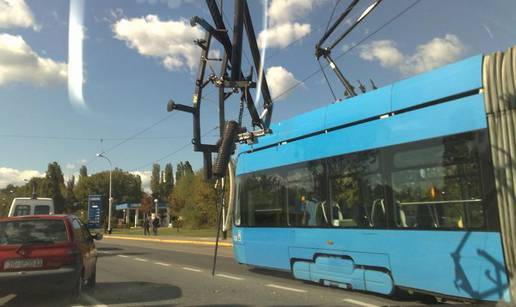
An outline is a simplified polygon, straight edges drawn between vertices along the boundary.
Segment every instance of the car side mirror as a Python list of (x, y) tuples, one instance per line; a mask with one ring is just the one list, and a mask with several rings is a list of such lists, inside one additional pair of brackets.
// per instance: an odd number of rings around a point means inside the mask
[(93, 239), (96, 240), (102, 240), (103, 236), (101, 233), (94, 233), (92, 236)]

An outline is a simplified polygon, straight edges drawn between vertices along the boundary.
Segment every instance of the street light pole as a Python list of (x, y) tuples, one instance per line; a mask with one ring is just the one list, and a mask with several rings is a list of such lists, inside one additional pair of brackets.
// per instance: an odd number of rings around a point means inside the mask
[(158, 198), (154, 199), (155, 207), (155, 216), (157, 219), (158, 215), (158, 199), (156, 199)]
[(107, 160), (110, 166), (109, 177), (109, 191), (108, 210), (108, 233), (112, 232), (111, 226), (112, 208), (112, 169), (113, 169), (111, 160), (102, 153), (97, 153), (97, 157), (103, 158)]

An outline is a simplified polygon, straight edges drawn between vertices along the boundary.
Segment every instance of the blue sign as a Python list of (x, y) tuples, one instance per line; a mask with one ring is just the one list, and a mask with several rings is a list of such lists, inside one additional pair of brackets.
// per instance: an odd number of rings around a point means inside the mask
[(102, 196), (100, 195), (89, 195), (88, 198), (88, 228), (93, 229), (97, 229), (101, 228), (102, 204)]

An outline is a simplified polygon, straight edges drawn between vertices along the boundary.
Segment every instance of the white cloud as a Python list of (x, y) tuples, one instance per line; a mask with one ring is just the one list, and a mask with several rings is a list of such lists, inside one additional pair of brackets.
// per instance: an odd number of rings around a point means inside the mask
[(162, 61), (163, 66), (169, 70), (179, 70), (184, 67), (188, 67), (191, 71), (197, 65), (200, 53), (200, 48), (193, 43), (194, 39), (202, 38), (205, 34), (199, 28), (190, 26), (188, 22), (184, 20), (176, 21), (161, 21), (157, 15), (148, 15), (143, 18), (123, 18), (117, 21), (113, 26), (113, 30), (117, 39), (125, 41), (128, 47), (135, 49), (142, 55), (157, 58)]
[(415, 54), (409, 55), (404, 54), (397, 49), (395, 42), (388, 40), (375, 41), (360, 48), (360, 58), (371, 61), (378, 60), (381, 66), (398, 70), (404, 75), (416, 74), (442, 66), (455, 61), (463, 55), (467, 47), (459, 40), (457, 36), (451, 34), (447, 34), (442, 38), (434, 38), (428, 42), (417, 46)]
[(175, 9), (183, 5), (183, 3), (192, 3), (195, 1), (193, 0), (137, 0), (138, 3), (148, 3), (150, 4), (163, 3), (167, 4), (169, 8), (174, 9)]
[(140, 176), (142, 183), (142, 188), (145, 192), (150, 193), (151, 191), (150, 187), (150, 183), (151, 175), (152, 175), (151, 171), (134, 171), (129, 173)]
[(360, 56), (361, 58), (369, 61), (378, 60), (381, 66), (386, 67), (395, 67), (402, 64), (405, 60), (405, 56), (396, 48), (394, 41), (388, 40), (378, 40), (380, 41), (375, 41), (362, 47), (360, 51)]
[(21, 185), (25, 184), (24, 179), (30, 180), (33, 177), (44, 177), (46, 173), (42, 173), (36, 170), (20, 170), (12, 168), (4, 167), (0, 167), (0, 188), (4, 188), (6, 186), (10, 184), (17, 185)]
[(67, 78), (67, 67), (66, 63), (58, 62), (48, 58), (40, 57), (24, 40), (20, 35), (0, 34), (0, 86), (5, 84), (21, 82), (30, 83), (39, 86), (47, 86), (60, 84), (66, 82)]
[(273, 47), (284, 48), (293, 42), (306, 36), (311, 32), (311, 25), (308, 23), (301, 23), (297, 20), (306, 16), (313, 8), (316, 4), (324, 3), (324, 0), (273, 0), (267, 10), (267, 15), (269, 19), (269, 28), (259, 33), (258, 40), (258, 46), (264, 46), (265, 39), (267, 39), (267, 46)]
[(75, 169), (76, 167), (76, 165), (72, 163), (67, 163), (65, 167), (67, 168), (65, 169)]
[[(272, 98), (275, 99), (279, 95), (283, 94), (287, 90), (296, 85), (300, 82), (295, 78), (293, 74), (281, 66), (274, 66), (267, 69), (266, 76)], [(278, 98), (278, 100), (282, 100), (288, 97), (289, 94), (285, 94)]]
[(273, 0), (270, 5), (268, 9), (267, 13), (270, 19), (271, 25), (274, 25), (286, 23), (290, 23), (297, 19), (304, 16), (311, 11), (316, 4), (325, 2), (322, 0)]
[(33, 15), (30, 9), (24, 0), (0, 0), (0, 28), (5, 28), (20, 27), (27, 28), (31, 27), (35, 30), (39, 30), (39, 26), (35, 22)]
[(285, 48), (294, 41), (300, 39), (310, 33), (311, 29), (310, 24), (290, 23), (285, 23), (270, 28), (267, 30), (260, 32), (258, 39), (258, 45), (262, 47), (267, 38), (267, 46), (274, 47)]

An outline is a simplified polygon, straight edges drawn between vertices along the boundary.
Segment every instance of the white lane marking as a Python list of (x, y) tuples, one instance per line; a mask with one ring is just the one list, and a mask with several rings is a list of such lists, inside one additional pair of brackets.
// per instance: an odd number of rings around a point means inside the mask
[(98, 253), (103, 254), (112, 254), (112, 252), (108, 251), (104, 251), (100, 250), (99, 252), (98, 250)]
[(167, 266), (167, 267), (171, 265), (167, 263), (157, 262), (155, 262), (154, 264), (162, 266)]
[(139, 258), (132, 258), (136, 261), (144, 262), (148, 262), (148, 260), (147, 259)]
[(284, 290), (296, 292), (301, 293), (306, 293), (307, 291), (305, 290), (293, 288), (287, 287), (282, 286), (273, 284), (268, 284), (265, 286), (269, 287)]
[(119, 257), (125, 258), (129, 258), (129, 256), (125, 255), (116, 255)]
[(198, 272), (202, 272), (202, 270), (188, 267), (182, 267), (182, 269), (190, 271)]
[(377, 305), (368, 303), (348, 298), (349, 299), (343, 299), (344, 302), (346, 302), (357, 305), (367, 307), (380, 307)]
[(222, 274), (216, 274), (216, 276), (229, 279), (237, 280), (242, 281), (240, 280), (244, 280), (244, 278), (234, 276), (230, 275)]
[(9, 294), (5, 296), (0, 298), (0, 306), (2, 306), (6, 304), (10, 301), (14, 299), (17, 295), (15, 294)]

